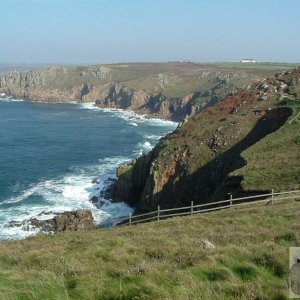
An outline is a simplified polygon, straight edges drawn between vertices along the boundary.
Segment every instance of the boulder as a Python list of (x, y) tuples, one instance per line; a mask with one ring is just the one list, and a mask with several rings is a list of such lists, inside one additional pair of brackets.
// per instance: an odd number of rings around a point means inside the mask
[(100, 183), (99, 178), (95, 178), (90, 182), (94, 184), (99, 184)]
[(80, 209), (75, 211), (66, 211), (62, 213), (58, 213), (57, 215), (50, 219), (40, 220), (36, 218), (32, 218), (21, 223), (23, 230), (30, 230), (38, 228), (42, 231), (47, 232), (51, 232), (74, 231), (83, 231), (90, 230), (95, 228), (93, 216), (91, 210), (86, 210)]
[(201, 239), (198, 243), (201, 248), (208, 249), (214, 249), (215, 247), (215, 246), (211, 241), (204, 239), (202, 241)]
[(94, 203), (92, 204), (97, 204), (99, 202), (99, 198), (97, 196), (93, 196), (90, 198), (90, 202)]

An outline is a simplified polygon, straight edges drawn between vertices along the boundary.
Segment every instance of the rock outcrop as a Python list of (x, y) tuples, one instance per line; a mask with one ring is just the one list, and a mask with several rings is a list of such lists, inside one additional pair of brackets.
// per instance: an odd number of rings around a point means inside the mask
[[(95, 96), (106, 97), (107, 89), (105, 86), (106, 81), (110, 79), (109, 70), (100, 66), (99, 68), (87, 68), (86, 73), (80, 71), (80, 68), (62, 67), (53, 67), (46, 70), (39, 71), (17, 72), (12, 72), (0, 75), (0, 91), (11, 97), (26, 99), (34, 101), (57, 102), (73, 101), (84, 102), (89, 100), (94, 101), (92, 92), (92, 90)], [(99, 84), (103, 85), (103, 89), (99, 91), (93, 91), (93, 84)], [(85, 80), (85, 76), (89, 78), (89, 83)], [(91, 94), (91, 97), (86, 96)]]
[(125, 164), (121, 166), (117, 169), (117, 173), (118, 181), (114, 185), (115, 187), (112, 191), (114, 201), (121, 201), (125, 199), (130, 205), (134, 205), (138, 201), (143, 189), (148, 176), (153, 158), (152, 156), (153, 152), (151, 150), (147, 155), (143, 155), (129, 164)]
[[(23, 230), (29, 230), (38, 229), (44, 232), (50, 232), (75, 231), (83, 231), (90, 230), (95, 228), (93, 215), (90, 210), (79, 209), (75, 211), (66, 211), (62, 213), (58, 213), (55, 217), (48, 219), (44, 219), (32, 218), (28, 220), (21, 222), (12, 222), (8, 225), (15, 227), (15, 226), (22, 227)], [(39, 214), (44, 216), (45, 213)]]
[[(263, 151), (268, 151), (264, 141), (270, 134), (278, 134), (274, 139), (278, 146), (285, 147), (283, 151), (290, 154), (291, 158), (297, 160), (295, 152), (300, 153), (297, 135), (299, 131), (297, 127), (300, 108), (299, 94), (300, 90), (300, 67), (277, 75), (269, 79), (253, 83), (246, 89), (241, 89), (214, 106), (189, 118), (172, 133), (162, 139), (158, 145), (148, 154), (137, 159), (132, 163), (120, 167), (117, 172), (118, 180), (113, 194), (116, 199), (121, 199), (136, 207), (136, 213), (155, 210), (159, 204), (162, 208), (184, 206), (189, 205), (192, 200), (196, 204), (225, 199), (228, 193), (241, 194), (257, 190), (272, 190), (278, 176), (278, 170), (284, 170), (286, 163), (282, 163), (281, 153), (273, 152), (269, 165), (264, 165), (259, 168), (254, 163), (259, 160), (256, 153), (243, 157), (248, 150), (261, 145), (261, 156), (265, 155)], [(277, 189), (300, 188), (298, 179), (300, 169), (291, 164), (294, 174), (288, 176), (289, 180), (279, 179), (284, 185), (275, 184)], [(291, 139), (290, 144), (285, 145), (280, 141), (287, 138), (279, 129), (284, 126), (289, 118), (293, 118), (285, 126), (294, 126), (288, 129)], [(250, 173), (236, 172), (251, 163), (251, 157), (255, 157)], [(268, 181), (255, 182), (253, 167), (257, 176), (269, 176)], [(271, 170), (275, 164), (277, 169)]]

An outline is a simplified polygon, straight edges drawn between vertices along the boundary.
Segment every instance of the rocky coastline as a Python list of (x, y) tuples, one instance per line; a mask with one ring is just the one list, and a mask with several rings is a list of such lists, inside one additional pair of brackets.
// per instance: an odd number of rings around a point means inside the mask
[[(142, 213), (156, 210), (158, 205), (162, 208), (170, 208), (190, 205), (191, 200), (196, 204), (200, 204), (227, 198), (229, 193), (239, 196), (255, 193), (259, 190), (270, 191), (277, 175), (275, 174), (260, 188), (253, 186), (245, 188), (247, 177), (241, 171), (252, 161), (246, 161), (243, 156), (246, 151), (255, 145), (262, 143), (267, 136), (280, 130), (295, 113), (289, 103), (297, 105), (300, 101), (296, 99), (300, 90), (300, 67), (276, 75), (273, 77), (250, 84), (246, 89), (241, 89), (227, 97), (218, 104), (185, 120), (174, 132), (163, 138), (147, 155), (143, 155), (130, 163), (120, 166), (117, 171), (117, 181), (112, 190), (112, 197), (115, 201), (124, 200), (130, 205), (136, 208), (135, 213)], [(291, 179), (282, 188), (299, 187), (299, 182)], [(262, 168), (256, 172), (270, 173), (270, 165)], [(299, 115), (296, 110), (296, 115), (293, 120)], [(277, 184), (276, 188), (280, 188)]]
[(81, 103), (93, 102), (101, 108), (108, 108), (129, 110), (141, 115), (146, 115), (152, 118), (157, 118), (179, 122), (187, 116), (195, 115), (205, 108), (216, 104), (228, 94), (256, 79), (262, 78), (242, 70), (232, 70), (223, 67), (192, 64), (165, 63), (167, 64), (152, 64), (105, 65), (85, 67), (51, 67), (45, 70), (38, 71), (14, 72), (0, 74), (0, 94), (17, 99), (55, 103), (71, 101)]
[[(299, 90), (300, 68), (278, 74), (274, 77), (254, 82), (245, 88), (230, 92), (220, 101), (222, 93), (218, 94), (218, 90), (227, 82), (222, 80), (205, 94), (207, 101), (199, 103), (199, 97), (204, 95), (200, 92), (193, 92), (181, 97), (167, 97), (162, 92), (154, 93), (140, 89), (133, 89), (120, 82), (112, 81), (112, 72), (109, 68), (91, 72), (87, 74), (97, 79), (98, 85), (91, 81), (74, 85), (69, 89), (48, 89), (50, 80), (56, 80), (63, 73), (69, 76), (70, 69), (64, 68), (37, 72), (4, 74), (0, 76), (0, 92), (18, 98), (22, 98), (34, 101), (41, 99), (51, 102), (63, 101), (90, 102), (101, 108), (130, 110), (136, 113), (158, 118), (181, 122), (176, 130), (162, 139), (148, 154), (139, 157), (130, 163), (120, 166), (117, 170), (117, 181), (112, 181), (99, 197), (93, 197), (90, 201), (100, 207), (99, 198), (115, 201), (124, 201), (135, 208), (135, 213), (146, 212), (156, 209), (158, 204), (163, 208), (177, 207), (189, 205), (191, 200), (196, 204), (204, 203), (215, 200), (221, 197), (225, 198), (229, 193), (244, 194), (252, 191), (243, 187), (244, 177), (239, 175), (238, 170), (243, 168), (247, 163), (243, 157), (245, 151), (282, 127), (293, 114), (291, 108), (284, 106), (284, 101), (296, 101)], [(44, 225), (53, 228), (55, 221)], [(32, 224), (44, 226), (34, 219)], [(83, 70), (80, 76), (87, 76)], [(65, 227), (73, 229), (73, 224)], [(266, 190), (272, 188), (267, 186)]]
[(176, 97), (170, 98), (160, 93), (152, 93), (148, 91), (137, 89), (131, 89), (121, 83), (114, 81), (104, 85), (96, 86), (85, 83), (74, 86), (71, 91), (55, 89), (42, 89), (42, 81), (37, 84), (32, 84), (27, 76), (23, 77), (13, 73), (9, 74), (0, 75), (0, 90), (1, 94), (8, 98), (21, 99), (36, 102), (61, 103), (69, 102), (82, 103), (93, 103), (100, 108), (119, 109), (131, 111), (140, 115), (146, 116), (150, 118), (156, 118), (164, 120), (169, 120), (177, 122), (181, 121), (186, 115), (192, 115), (198, 112), (205, 106), (214, 104), (219, 98), (215, 95), (207, 102), (198, 105), (196, 101), (200, 95), (199, 92), (191, 93), (183, 97)]
[[(91, 210), (86, 210), (81, 209), (73, 211), (66, 211), (61, 213), (45, 212), (40, 213), (37, 217), (26, 220), (20, 221), (11, 221), (6, 227), (20, 227), (26, 231), (40, 232), (51, 233), (56, 233), (66, 231), (83, 231), (90, 230), (95, 228), (93, 216)], [(49, 215), (55, 215), (48, 218)]]

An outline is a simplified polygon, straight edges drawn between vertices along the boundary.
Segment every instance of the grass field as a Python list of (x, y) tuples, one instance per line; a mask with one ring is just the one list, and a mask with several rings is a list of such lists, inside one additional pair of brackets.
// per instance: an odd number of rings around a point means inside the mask
[(218, 299), (288, 299), (288, 286), (289, 246), (300, 246), (300, 201), (290, 200), (285, 203), (275, 203), (273, 207), (258, 204), (254, 206), (172, 219), (129, 227), (96, 230), (83, 233), (74, 232), (52, 235), (40, 235), (25, 240), (9, 242), (0, 244), (0, 299)]

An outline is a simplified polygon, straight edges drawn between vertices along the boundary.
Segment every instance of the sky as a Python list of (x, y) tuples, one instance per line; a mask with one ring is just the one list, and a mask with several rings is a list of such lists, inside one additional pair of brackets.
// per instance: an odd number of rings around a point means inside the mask
[(198, 62), (227, 61), (238, 61), (243, 58), (253, 58), (261, 61), (286, 62), (300, 62), (300, 0), (0, 0), (0, 63), (30, 63), (99, 64), (123, 62), (157, 62), (187, 60)]

